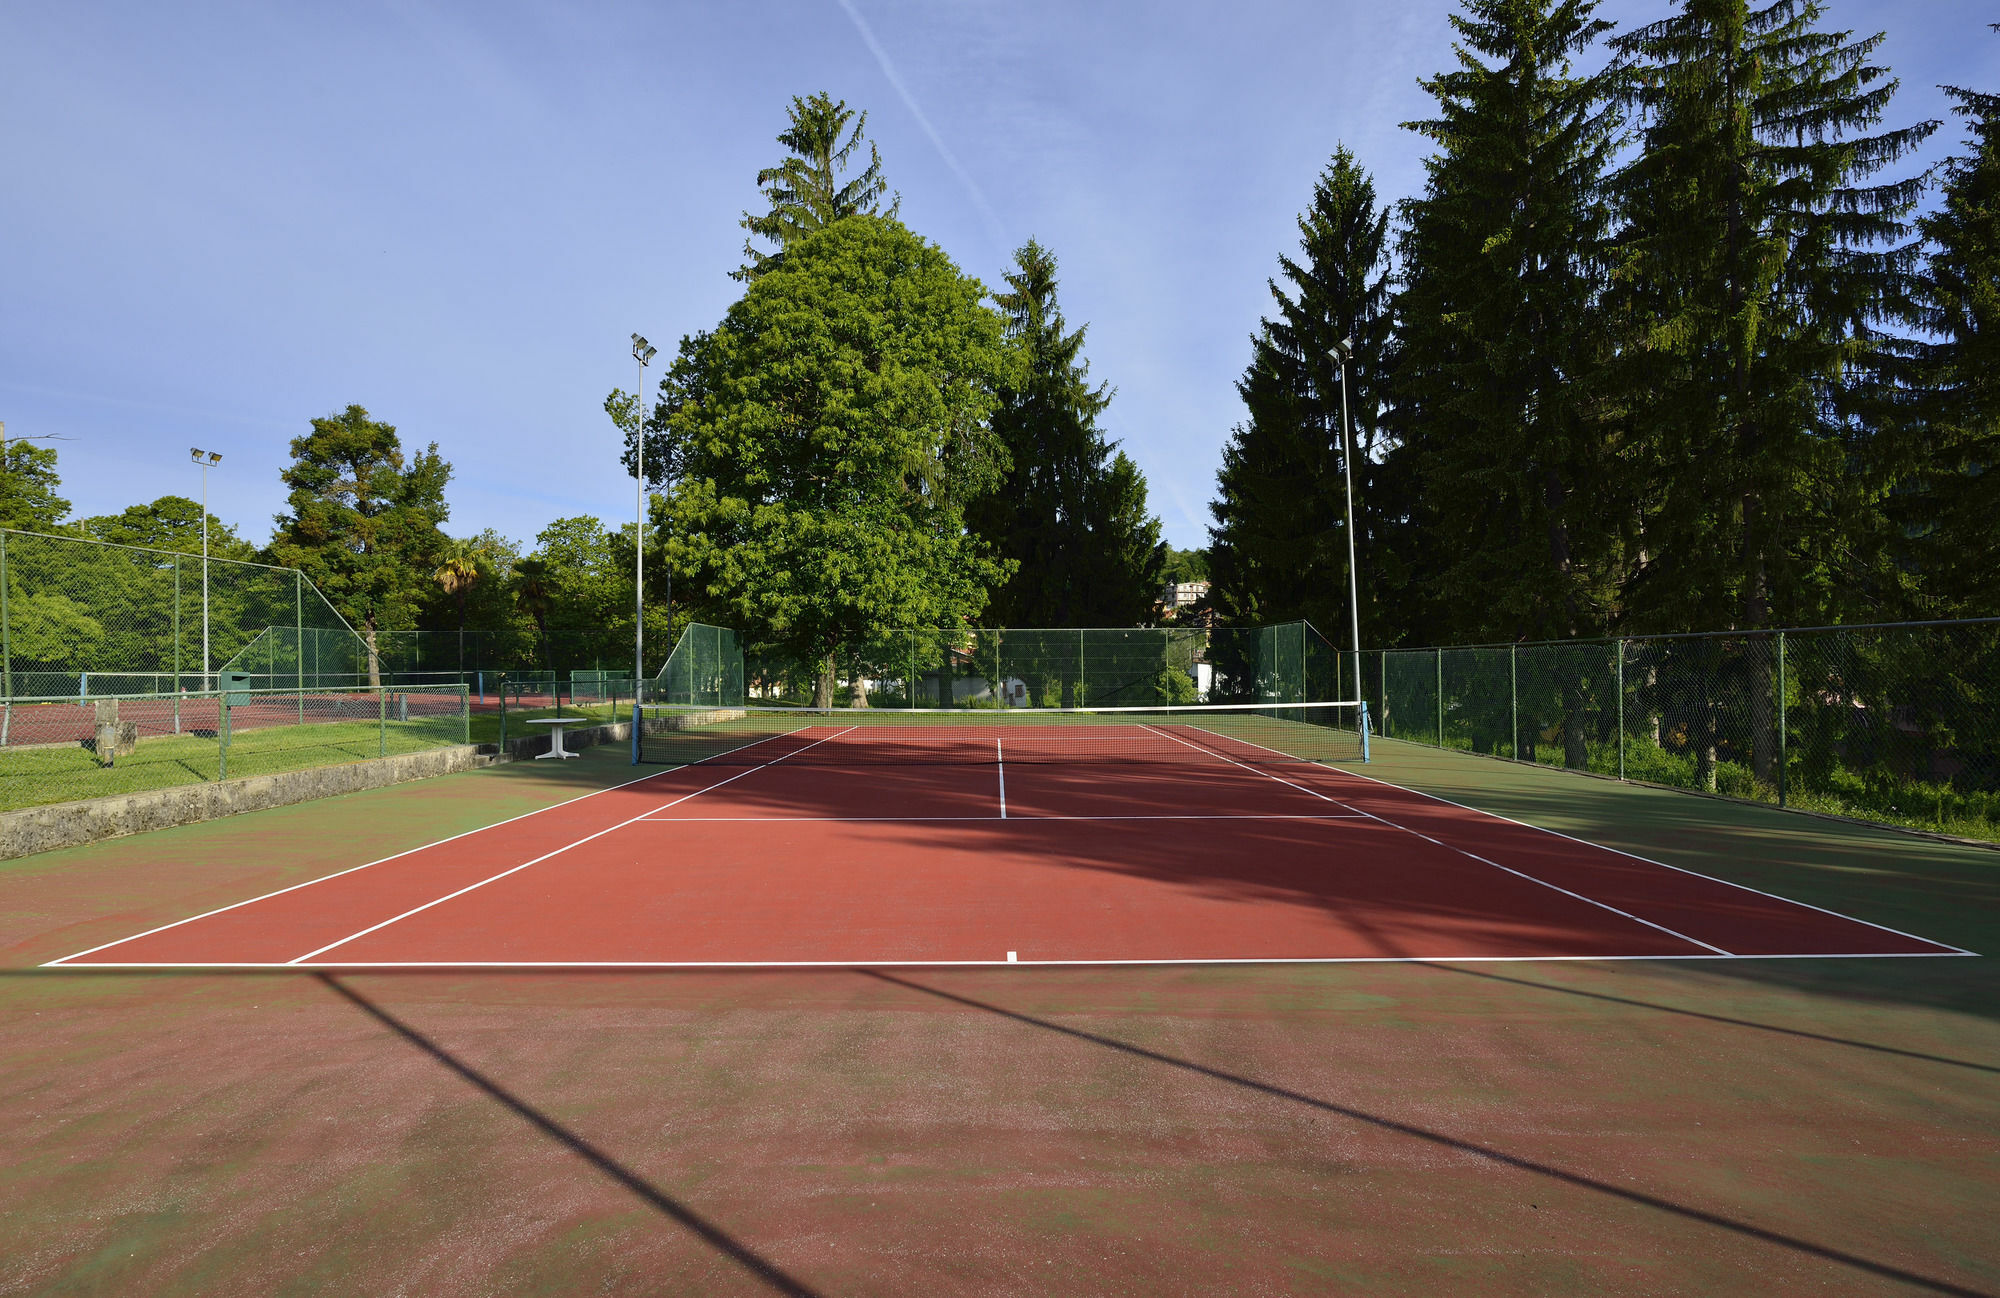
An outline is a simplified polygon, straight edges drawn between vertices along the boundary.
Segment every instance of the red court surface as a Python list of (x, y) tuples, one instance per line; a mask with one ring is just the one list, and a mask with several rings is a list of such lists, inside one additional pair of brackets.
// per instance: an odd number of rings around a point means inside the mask
[(748, 746), (733, 756), (659, 772), (516, 819), (61, 958), (52, 965), (144, 967), (596, 967), (1282, 961), (1610, 959), (1964, 955), (1959, 949), (1483, 813), (1335, 768), (1289, 759), (1235, 740), (1070, 761), (1032, 732), (917, 739), (823, 725)]

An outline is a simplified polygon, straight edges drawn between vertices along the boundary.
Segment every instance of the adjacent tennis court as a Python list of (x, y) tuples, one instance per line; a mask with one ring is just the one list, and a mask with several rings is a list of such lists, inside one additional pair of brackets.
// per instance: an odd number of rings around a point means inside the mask
[(1443, 960), (1591, 960), (1953, 956), (1970, 951), (1467, 807), (1329, 764), (1357, 743), (1336, 704), (1293, 707), (851, 714), (751, 710), (728, 724), (657, 732), (642, 744), (635, 780), (520, 817), (82, 950), (49, 963), (117, 967), (725, 966)]

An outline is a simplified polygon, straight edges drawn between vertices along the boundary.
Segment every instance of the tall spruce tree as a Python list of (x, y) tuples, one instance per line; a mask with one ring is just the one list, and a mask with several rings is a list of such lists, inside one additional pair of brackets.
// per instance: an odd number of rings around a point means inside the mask
[[(864, 137), (867, 113), (852, 110), (823, 91), (793, 99), (789, 111), (789, 127), (776, 138), (792, 154), (777, 166), (759, 170), (756, 180), (770, 207), (762, 214), (743, 213), (741, 224), (749, 233), (744, 249), (746, 264), (731, 275), (749, 281), (773, 268), (785, 249), (800, 239), (845, 217), (865, 214), (898, 217), (901, 198), (893, 198), (886, 210), (880, 205), (888, 190), (876, 145)], [(869, 164), (844, 184), (840, 176), (865, 141)], [(760, 251), (753, 242), (760, 238), (775, 246), (775, 252)]]
[(1096, 423), (1113, 396), (1107, 384), (1092, 385), (1082, 354), (1087, 325), (1070, 330), (1058, 303), (1057, 259), (1033, 239), (1015, 252), (1015, 269), (1005, 276), (1009, 290), (995, 295), (1015, 357), (1014, 375), (1001, 390), (991, 426), (1011, 460), (1005, 482), (970, 508), (967, 525), (990, 543), (997, 557), (1018, 561), (1013, 577), (995, 591), (985, 617), (997, 626), (1130, 626), (1145, 620), (1158, 594), (1164, 557), (1157, 520), (1148, 513), (1144, 478), (1132, 461), (1101, 433)]
[(1648, 476), (1643, 562), (1629, 592), (1634, 625), (1665, 628), (1751, 626), (1824, 619), (1881, 601), (1886, 567), (1879, 552), (1882, 478), (1856, 470), (1871, 461), (1867, 410), (1879, 403), (1902, 349), (1885, 326), (1909, 315), (1908, 282), (1917, 254), (1906, 223), (1921, 193), (1921, 178), (1862, 183), (1912, 150), (1937, 124), (1876, 132), (1897, 84), (1869, 60), (1883, 37), (1822, 30), (1817, 0), (1679, 0), (1676, 14), (1623, 36), (1616, 46), (1634, 65), (1632, 100), (1644, 123), (1639, 152), (1617, 180), (1625, 219), (1620, 270), (1622, 316), (1632, 333), (1626, 373), (1637, 459)]
[(1387, 308), (1387, 211), (1378, 201), (1372, 179), (1345, 147), (1339, 147), (1317, 179), (1308, 209), (1297, 218), (1300, 256), (1278, 258), (1283, 282), (1267, 281), (1275, 308), (1252, 340), (1252, 360), (1237, 385), (1248, 415), (1224, 448), (1209, 551), (1210, 603), (1226, 622), (1245, 623), (1309, 619), (1331, 636), (1346, 622), (1348, 598), (1345, 490), (1342, 473), (1340, 368), (1330, 354), (1333, 344), (1352, 338), (1355, 354), (1348, 367), (1349, 407), (1359, 450), (1355, 464), (1356, 525), (1368, 639), (1381, 644), (1384, 629), (1366, 602), (1392, 575), (1382, 573), (1381, 521), (1388, 517), (1381, 491), (1383, 355), (1391, 324)]
[(1462, 0), (1463, 12), (1452, 16), (1459, 67), (1422, 83), (1437, 101), (1437, 116), (1405, 125), (1435, 141), (1423, 194), (1402, 205), (1394, 396), (1400, 465), (1409, 478), (1429, 633), (1448, 638), (1535, 638), (1586, 635), (1603, 630), (1614, 616), (1632, 510), (1620, 487), (1617, 403), (1606, 382), (1610, 347), (1603, 314), (1611, 217), (1605, 183), (1619, 138), (1615, 68), (1583, 74), (1572, 66), (1611, 26), (1593, 15), (1597, 0)]
[(1924, 271), (1922, 325), (1933, 340), (1922, 347), (1916, 445), (1922, 452), (1922, 466), (1890, 501), (1898, 533), (1911, 539), (1912, 564), (1925, 597), (1922, 610), (1933, 615), (1990, 616), (2000, 607), (2000, 411), (2000, 94), (1945, 86), (1969, 132), (1964, 151), (1944, 164), (1941, 202), (1919, 225), (1932, 247)]

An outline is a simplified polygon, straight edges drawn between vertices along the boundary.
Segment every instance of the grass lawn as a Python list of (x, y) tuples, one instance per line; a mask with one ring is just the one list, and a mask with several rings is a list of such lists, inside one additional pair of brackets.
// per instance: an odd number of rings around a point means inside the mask
[[(221, 745), (213, 735), (188, 733), (141, 739), (135, 752), (104, 768), (94, 752), (80, 744), (12, 749), (0, 754), (0, 811), (213, 781), (220, 777)], [(408, 753), (462, 742), (459, 719), (449, 717), (388, 724), (383, 734), (373, 721), (330, 722), (240, 730), (230, 736), (227, 777), (262, 775)]]

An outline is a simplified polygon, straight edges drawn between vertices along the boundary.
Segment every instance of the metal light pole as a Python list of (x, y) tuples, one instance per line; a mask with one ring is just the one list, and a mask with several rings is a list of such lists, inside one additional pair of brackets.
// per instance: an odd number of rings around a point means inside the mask
[(657, 350), (641, 335), (632, 333), (632, 353), (638, 365), (638, 410), (635, 434), (635, 471), (637, 504), (635, 524), (635, 659), (634, 692), (639, 693), (643, 676), (643, 563), (645, 519), (645, 485), (643, 455), (645, 428), (645, 371)]
[(210, 671), (209, 580), (209, 516), (207, 506), (207, 471), (221, 462), (222, 456), (218, 453), (204, 452), (198, 448), (191, 448), (192, 461), (202, 469), (202, 537), (203, 541), (202, 598), (202, 662), (205, 691), (214, 688)]
[(1341, 440), (1346, 503), (1346, 527), (1349, 563), (1351, 626), (1354, 656), (1355, 698), (1358, 703), (1363, 697), (1358, 602), (1358, 586), (1351, 463), (1352, 459), (1352, 443), (1348, 397), (1348, 363), (1353, 354), (1353, 339), (1349, 337), (1335, 344), (1329, 352), (1340, 366), (1342, 405)]

